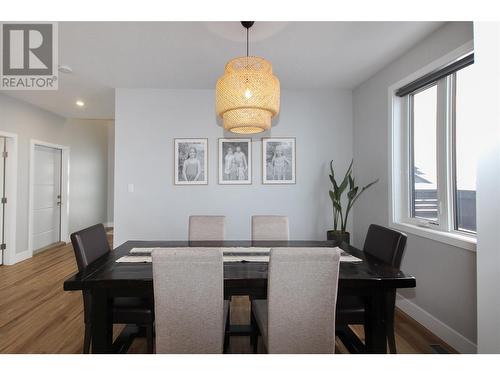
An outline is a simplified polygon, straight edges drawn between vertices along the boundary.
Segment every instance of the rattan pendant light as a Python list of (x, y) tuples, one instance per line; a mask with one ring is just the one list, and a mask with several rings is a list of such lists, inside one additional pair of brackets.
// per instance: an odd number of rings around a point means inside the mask
[(218, 79), (216, 86), (216, 112), (223, 120), (224, 129), (234, 133), (245, 134), (258, 133), (270, 129), (272, 118), (279, 113), (280, 101), (280, 84), (278, 79), (272, 72), (272, 65), (262, 57), (248, 56), (248, 37), (249, 29), (254, 22), (247, 21), (241, 22), (247, 33), (247, 52), (246, 56), (232, 59), (226, 64), (223, 76)]

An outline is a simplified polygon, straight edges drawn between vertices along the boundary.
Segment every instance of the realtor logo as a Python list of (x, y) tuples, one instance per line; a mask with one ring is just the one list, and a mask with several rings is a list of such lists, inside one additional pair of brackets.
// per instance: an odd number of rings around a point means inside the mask
[(0, 63), (0, 89), (5, 90), (54, 90), (58, 89), (57, 50), (57, 24), (53, 23), (0, 23), (1, 54)]

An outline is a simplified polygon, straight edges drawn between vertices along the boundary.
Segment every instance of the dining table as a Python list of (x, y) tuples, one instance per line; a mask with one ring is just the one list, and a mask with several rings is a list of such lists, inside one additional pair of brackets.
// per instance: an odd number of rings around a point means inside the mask
[[(339, 267), (338, 296), (360, 296), (365, 303), (365, 332), (364, 353), (387, 353), (387, 323), (385, 319), (385, 297), (387, 293), (400, 288), (412, 288), (416, 286), (416, 278), (391, 266), (351, 245), (334, 241), (299, 240), (277, 241), (256, 241), (242, 240), (220, 241), (145, 241), (131, 240), (125, 242), (89, 265), (89, 266), (65, 280), (63, 288), (67, 291), (89, 291), (92, 299), (91, 325), (92, 329), (92, 353), (114, 353), (117, 349), (117, 344), (113, 340), (112, 299), (116, 297), (136, 297), (153, 298), (153, 275), (151, 263), (127, 262), (116, 262), (120, 258), (130, 255), (131, 249), (150, 248), (217, 247), (222, 249), (229, 248), (324, 247), (339, 247), (347, 253), (360, 259), (355, 262), (341, 262)], [(266, 299), (267, 295), (268, 261), (224, 261), (224, 298), (229, 299), (233, 296), (248, 296), (252, 299)]]

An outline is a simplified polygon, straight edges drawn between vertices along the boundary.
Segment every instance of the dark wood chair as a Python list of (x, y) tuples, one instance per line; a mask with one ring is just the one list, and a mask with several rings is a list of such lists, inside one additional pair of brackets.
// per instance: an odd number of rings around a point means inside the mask
[[(377, 225), (371, 224), (368, 230), (363, 249), (367, 254), (377, 259), (386, 264), (399, 269), (406, 245), (407, 236), (403, 233)], [(348, 349), (355, 351), (359, 351), (359, 345), (352, 341), (357, 341), (357, 338), (347, 325), (352, 324), (365, 324), (365, 305), (364, 301), (361, 297), (351, 296), (339, 296), (337, 303), (337, 317), (336, 330), (338, 336)], [(392, 290), (386, 294), (386, 300), (385, 304), (387, 328), (387, 336), (389, 347), (391, 353), (396, 353), (396, 346), (394, 328), (394, 317), (395, 309), (396, 291)]]
[[(118, 324), (134, 324), (140, 327), (144, 327), (146, 331), (147, 343), (147, 349), (149, 353), (153, 353), (153, 335), (154, 313), (154, 305), (152, 299), (142, 298), (119, 297), (113, 299), (112, 308), (113, 323)], [(111, 251), (103, 224), (98, 224), (71, 234), (71, 239), (79, 271), (83, 270), (94, 262)], [(90, 352), (91, 336), (91, 317), (92, 301), (90, 291), (83, 291), (84, 315), (85, 330), (83, 350), (86, 354)]]

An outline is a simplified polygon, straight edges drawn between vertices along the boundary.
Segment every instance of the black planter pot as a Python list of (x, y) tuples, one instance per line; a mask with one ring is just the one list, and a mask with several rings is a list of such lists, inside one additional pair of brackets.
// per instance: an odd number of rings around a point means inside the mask
[(327, 231), (327, 240), (330, 240), (340, 242), (345, 242), (349, 244), (350, 244), (350, 233), (348, 232), (344, 232), (338, 231), (331, 230)]

